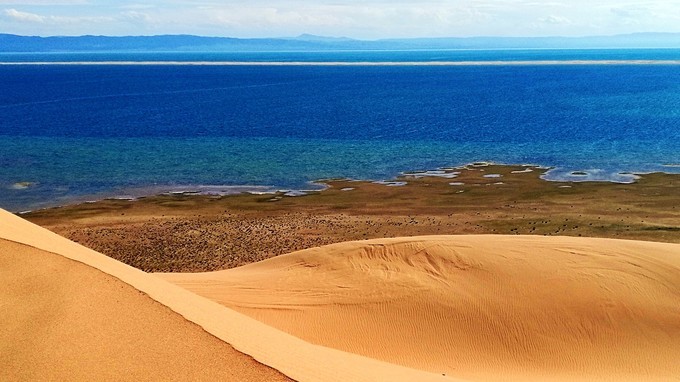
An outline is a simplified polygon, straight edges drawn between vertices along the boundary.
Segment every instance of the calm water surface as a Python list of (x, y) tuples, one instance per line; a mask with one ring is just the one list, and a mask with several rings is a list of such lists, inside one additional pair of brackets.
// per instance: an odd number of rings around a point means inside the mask
[[(314, 188), (310, 181), (326, 178), (388, 179), (404, 171), (460, 165), (474, 161), (535, 164), (557, 167), (550, 177), (561, 178), (576, 170), (588, 170), (592, 179), (630, 180), (620, 172), (679, 171), (680, 155), (680, 66), (610, 65), (471, 66), (457, 67), (417, 66), (390, 67), (382, 66), (339, 67), (295, 66), (58, 66), (9, 66), (0, 66), (0, 207), (16, 211), (111, 196), (138, 195), (176, 190), (241, 191), (244, 185), (258, 190)], [(517, 57), (552, 57), (573, 59), (574, 51), (552, 52), (510, 52)], [(630, 59), (640, 51), (588, 51), (589, 56), (610, 59), (615, 55)], [(389, 60), (407, 60), (452, 52), (393, 53)], [(672, 59), (676, 51), (648, 51), (644, 59)], [(0, 61), (10, 61), (28, 58), (18, 55), (1, 55)], [(499, 58), (499, 53), (477, 52), (475, 57)], [(196, 56), (179, 55), (181, 59), (197, 60)], [(113, 55), (123, 61), (131, 59), (125, 55)], [(289, 61), (300, 60), (294, 55), (288, 54)], [(470, 52), (456, 53), (468, 57)]]

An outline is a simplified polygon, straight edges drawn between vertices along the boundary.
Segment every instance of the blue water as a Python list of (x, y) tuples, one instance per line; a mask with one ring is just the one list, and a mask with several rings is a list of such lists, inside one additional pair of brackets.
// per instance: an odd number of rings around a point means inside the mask
[(433, 169), (479, 161), (526, 163), (557, 167), (553, 178), (577, 170), (589, 170), (596, 179), (621, 180), (620, 172), (680, 171), (680, 167), (663, 165), (680, 163), (680, 66), (475, 66), (453, 67), (421, 66), (386, 67), (246, 66), (0, 66), (0, 207), (15, 211), (38, 208), (103, 197), (198, 189), (202, 186), (265, 186), (272, 189), (309, 189), (312, 181), (325, 178), (389, 179), (403, 171)]

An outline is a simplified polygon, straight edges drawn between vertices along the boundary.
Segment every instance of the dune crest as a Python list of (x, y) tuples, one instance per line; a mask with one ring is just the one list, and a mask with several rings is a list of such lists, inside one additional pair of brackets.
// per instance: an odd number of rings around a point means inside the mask
[(213, 381), (223, 380), (242, 381), (291, 381), (283, 375), (243, 354), (125, 283), (96, 269), (57, 255), (0, 238), (0, 365), (0, 381), (19, 381), (65, 380), (72, 381), (104, 380)]
[(592, 238), (481, 235), (477, 236), (447, 236), (373, 240), (338, 244), (297, 252), (231, 270), (198, 274), (161, 274), (163, 278), (312, 343), (330, 347), (429, 372), (473, 380), (610, 380), (671, 379), (680, 377), (680, 265), (680, 245)]
[(454, 379), (308, 343), (272, 327), (68, 240), (0, 209), (0, 365), (0, 380), (160, 380), (265, 381), (288, 380), (286, 376), (298, 381), (450, 381)]

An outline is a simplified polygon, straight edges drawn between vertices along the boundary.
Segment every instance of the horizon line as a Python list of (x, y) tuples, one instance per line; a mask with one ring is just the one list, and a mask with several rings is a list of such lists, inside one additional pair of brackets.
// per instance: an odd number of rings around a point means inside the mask
[(406, 61), (402, 62), (394, 61), (337, 61), (331, 62), (317, 61), (313, 62), (297, 61), (62, 61), (40, 62), (0, 62), (0, 66), (50, 66), (54, 65), (71, 66), (169, 66), (345, 66), (349, 67), (366, 66), (548, 66), (629, 65), (634, 66), (655, 65), (680, 66), (680, 60), (532, 60), (513, 61), (501, 60), (495, 61)]

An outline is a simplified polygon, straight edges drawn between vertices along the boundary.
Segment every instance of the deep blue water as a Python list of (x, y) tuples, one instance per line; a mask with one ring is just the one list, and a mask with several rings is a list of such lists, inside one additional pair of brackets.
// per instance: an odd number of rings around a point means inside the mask
[[(0, 66), (0, 207), (18, 211), (107, 196), (135, 195), (203, 186), (266, 186), (276, 189), (310, 189), (309, 181), (334, 177), (387, 180), (403, 171), (433, 169), (479, 161), (538, 164), (559, 167), (553, 177), (575, 170), (590, 170), (595, 178), (621, 180), (617, 172), (680, 171), (680, 167), (663, 166), (680, 163), (680, 66), (474, 66), (458, 67), (412, 66), (389, 67), (381, 66), (341, 67), (293, 66)], [(26, 189), (19, 183), (32, 182)]]

